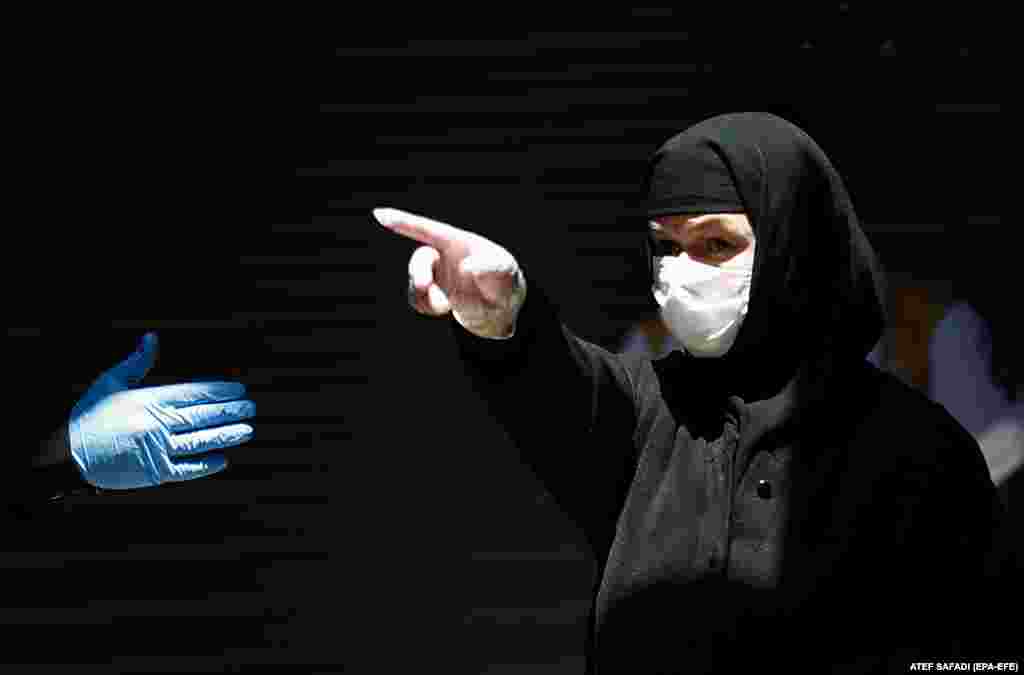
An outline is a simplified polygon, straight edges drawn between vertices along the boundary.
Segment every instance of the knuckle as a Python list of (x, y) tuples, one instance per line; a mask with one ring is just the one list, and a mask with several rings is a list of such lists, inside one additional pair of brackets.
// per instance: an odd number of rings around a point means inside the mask
[(432, 277), (432, 270), (429, 265), (417, 264), (410, 267), (410, 284), (421, 285), (431, 282)]
[(439, 255), (438, 251), (432, 247), (428, 246), (421, 246), (415, 250), (412, 256), (412, 260), (421, 263), (429, 263), (436, 259)]
[(425, 316), (432, 317), (438, 317), (444, 314), (436, 308), (426, 299), (421, 299), (414, 305), (414, 309), (419, 313)]

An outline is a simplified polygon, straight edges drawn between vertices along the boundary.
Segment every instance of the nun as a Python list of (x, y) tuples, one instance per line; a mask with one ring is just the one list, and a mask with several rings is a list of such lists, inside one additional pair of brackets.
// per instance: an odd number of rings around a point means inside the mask
[[(470, 382), (558, 504), (583, 532), (597, 563), (586, 643), (587, 673), (739, 673), (757, 667), (849, 673), (908, 672), (913, 662), (1004, 658), (1013, 653), (999, 615), (1001, 585), (1020, 569), (1007, 543), (1004, 513), (977, 442), (946, 410), (866, 360), (886, 324), (882, 274), (841, 179), (820, 147), (797, 126), (771, 114), (739, 113), (708, 118), (668, 140), (650, 159), (634, 249), (647, 270), (652, 299), (678, 347), (662, 358), (613, 353), (578, 337), (560, 321), (557, 304), (507, 249), (469, 230), (386, 207), (373, 211), (380, 225), (420, 243), (409, 262), (409, 303), (423, 315), (455, 318), (448, 323)], [(437, 434), (458, 439), (457, 418)]]

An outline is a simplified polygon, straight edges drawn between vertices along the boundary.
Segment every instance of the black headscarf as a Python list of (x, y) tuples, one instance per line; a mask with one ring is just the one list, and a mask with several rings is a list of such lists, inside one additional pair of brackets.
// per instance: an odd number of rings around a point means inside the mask
[[(718, 115), (697, 124), (668, 140), (651, 158), (646, 183), (645, 220), (672, 213), (745, 212), (757, 239), (748, 313), (729, 352), (721, 358), (698, 359), (674, 353), (671, 357), (710, 386), (719, 385), (721, 394), (736, 395), (749, 402), (775, 396), (800, 373), (819, 388), (846, 364), (863, 361), (882, 334), (885, 320), (883, 278), (875, 255), (860, 226), (843, 182), (819, 146), (797, 126), (766, 112)], [(644, 255), (649, 266), (652, 253), (647, 232)]]

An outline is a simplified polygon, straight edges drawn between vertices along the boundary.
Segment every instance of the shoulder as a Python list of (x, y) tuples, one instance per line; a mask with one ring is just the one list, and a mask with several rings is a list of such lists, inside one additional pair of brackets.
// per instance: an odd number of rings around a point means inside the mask
[(965, 438), (972, 438), (959, 422), (941, 405), (888, 371), (873, 368), (867, 378), (865, 394), (873, 399), (867, 418), (877, 424), (893, 425), (893, 430), (902, 429), (904, 434), (912, 435), (923, 440), (935, 441), (948, 438), (961, 441)]
[(987, 476), (987, 470), (978, 442), (956, 418), (944, 407), (888, 372), (872, 368), (866, 377), (866, 390), (863, 394), (872, 398), (860, 423), (865, 431), (885, 443), (887, 456), (902, 463), (939, 469), (964, 470)]

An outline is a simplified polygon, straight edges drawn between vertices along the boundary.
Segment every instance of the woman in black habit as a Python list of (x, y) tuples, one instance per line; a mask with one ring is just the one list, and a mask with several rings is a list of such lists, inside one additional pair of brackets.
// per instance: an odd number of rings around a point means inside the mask
[[(772, 114), (743, 113), (707, 119), (666, 142), (651, 159), (645, 217), (649, 230), (636, 232), (662, 314), (685, 349), (654, 361), (612, 353), (577, 337), (559, 321), (557, 307), (506, 249), (474, 233), (392, 209), (374, 211), (383, 226), (423, 243), (410, 260), (410, 301), (419, 312), (435, 317), (453, 313), (454, 340), (475, 387), (564, 511), (583, 529), (599, 566), (589, 624), (587, 652), (589, 673), (735, 673), (749, 667), (809, 667), (815, 672), (907, 672), (913, 661), (1004, 658), (1013, 654), (998, 614), (1001, 586), (1017, 571), (1001, 507), (977, 443), (944, 409), (864, 360), (883, 332), (884, 314), (881, 274), (840, 177), (810, 136)], [(684, 279), (695, 273), (704, 279), (689, 296)]]

